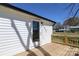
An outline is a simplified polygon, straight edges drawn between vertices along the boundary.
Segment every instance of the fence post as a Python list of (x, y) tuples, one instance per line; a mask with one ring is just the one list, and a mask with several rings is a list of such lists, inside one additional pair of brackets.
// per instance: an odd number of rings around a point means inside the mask
[(64, 43), (67, 44), (68, 44), (68, 40), (67, 35), (64, 31), (64, 36), (65, 34), (64, 39), (65, 40)]

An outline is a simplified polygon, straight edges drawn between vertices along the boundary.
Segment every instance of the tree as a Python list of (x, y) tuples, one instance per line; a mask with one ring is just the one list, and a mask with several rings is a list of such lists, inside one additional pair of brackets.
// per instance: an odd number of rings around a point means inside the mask
[(79, 9), (79, 4), (77, 3), (70, 3), (66, 8), (67, 12), (69, 8), (69, 13), (68, 17), (72, 15), (72, 17), (76, 17), (77, 13), (78, 15)]
[(54, 30), (58, 30), (64, 27), (62, 25), (60, 22), (57, 22), (54, 27)]
[(79, 25), (79, 18), (77, 17), (72, 17), (64, 21), (63, 25), (65, 26), (69, 25), (67, 26), (75, 26)]

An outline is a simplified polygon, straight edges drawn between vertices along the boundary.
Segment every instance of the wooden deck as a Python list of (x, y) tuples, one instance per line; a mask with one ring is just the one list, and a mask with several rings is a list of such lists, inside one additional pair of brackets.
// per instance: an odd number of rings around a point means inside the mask
[(75, 56), (76, 53), (79, 53), (79, 48), (69, 46), (55, 43), (50, 43), (46, 44), (40, 47), (32, 49), (29, 51), (27, 51), (17, 54), (17, 56)]

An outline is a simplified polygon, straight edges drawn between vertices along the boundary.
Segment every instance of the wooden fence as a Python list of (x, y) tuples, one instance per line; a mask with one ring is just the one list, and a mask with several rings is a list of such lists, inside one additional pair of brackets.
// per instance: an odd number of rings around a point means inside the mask
[(60, 33), (54, 33), (56, 34), (52, 35), (52, 42), (54, 42), (64, 44), (72, 46), (79, 47), (79, 35), (75, 35), (74, 33), (69, 35), (66, 34), (68, 33), (64, 33), (60, 34), (62, 33), (58, 34)]

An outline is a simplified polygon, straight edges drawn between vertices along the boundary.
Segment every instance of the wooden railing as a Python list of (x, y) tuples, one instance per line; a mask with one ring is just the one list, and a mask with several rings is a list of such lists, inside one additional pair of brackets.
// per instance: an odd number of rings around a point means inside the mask
[(76, 35), (71, 36), (73, 35), (70, 36), (66, 34), (60, 35), (62, 34), (58, 35), (53, 35), (52, 38), (52, 42), (54, 42), (64, 44), (72, 46), (79, 47), (79, 36), (74, 36)]

